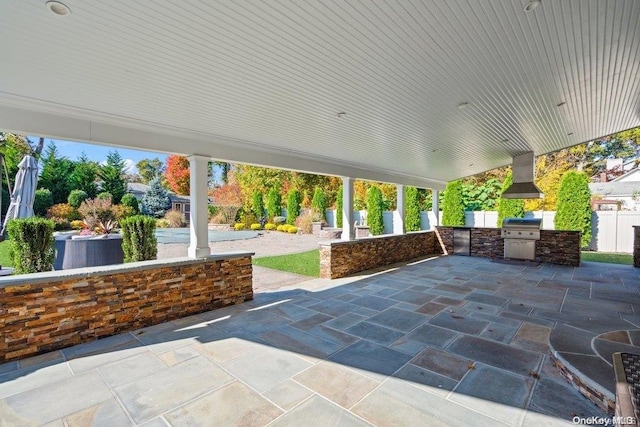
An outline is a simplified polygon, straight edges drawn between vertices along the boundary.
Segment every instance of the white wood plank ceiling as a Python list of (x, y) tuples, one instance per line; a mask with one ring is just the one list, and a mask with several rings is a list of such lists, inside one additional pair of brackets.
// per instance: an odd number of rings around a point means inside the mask
[(529, 150), (538, 155), (640, 125), (640, 0), (543, 0), (534, 11), (523, 11), (529, 0), (429, 0), (367, 1), (342, 0), (198, 1), (63, 0), (72, 13), (59, 17), (45, 7), (45, 0), (0, 0), (0, 128), (161, 151), (204, 154), (223, 159), (426, 186), (437, 188), (447, 181), (511, 163), (511, 157)]

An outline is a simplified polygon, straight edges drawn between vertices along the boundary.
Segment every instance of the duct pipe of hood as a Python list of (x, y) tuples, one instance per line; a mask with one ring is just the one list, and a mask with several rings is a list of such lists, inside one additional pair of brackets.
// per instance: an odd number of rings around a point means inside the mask
[(518, 199), (522, 199), (543, 198), (544, 196), (540, 189), (534, 184), (534, 152), (528, 152), (514, 157), (513, 158), (512, 168), (513, 174), (513, 183), (502, 195), (503, 198)]

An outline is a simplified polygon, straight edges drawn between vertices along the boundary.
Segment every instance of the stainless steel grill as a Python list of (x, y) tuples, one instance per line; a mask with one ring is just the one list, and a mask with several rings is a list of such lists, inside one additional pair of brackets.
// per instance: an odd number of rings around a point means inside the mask
[(503, 225), (501, 231), (501, 236), (504, 240), (504, 257), (510, 259), (516, 259), (535, 260), (535, 251), (536, 241), (540, 239), (540, 232), (542, 220), (535, 218), (528, 219), (514, 218), (508, 218), (503, 221)]

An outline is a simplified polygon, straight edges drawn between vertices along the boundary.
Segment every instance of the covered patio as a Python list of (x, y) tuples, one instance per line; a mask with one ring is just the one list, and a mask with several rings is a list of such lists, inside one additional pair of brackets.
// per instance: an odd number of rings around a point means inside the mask
[[(586, 263), (578, 268), (559, 266), (532, 266), (468, 257), (440, 256), (346, 279), (332, 280), (318, 279), (255, 295), (254, 301), (216, 310), (0, 366), (0, 418), (12, 425), (96, 425), (104, 423), (111, 425), (385, 425), (571, 425), (573, 418), (604, 417), (606, 413), (577, 392), (553, 365), (551, 352), (582, 373), (583, 384), (613, 393), (613, 377), (609, 353), (639, 346), (640, 272), (632, 267)], [(591, 340), (598, 335), (621, 330), (632, 330), (624, 341), (619, 333), (599, 336), (592, 355)]]
[[(404, 238), (404, 188), (410, 185), (434, 190), (434, 205), (447, 182), (509, 164), (522, 156), (545, 154), (640, 125), (640, 2), (634, 0), (540, 1), (534, 0), (394, 2), (178, 2), (159, 0), (150, 5), (129, 1), (65, 0), (61, 2), (1, 2), (0, 128), (18, 133), (189, 156), (190, 166), (191, 215), (187, 264), (202, 263), (211, 255), (207, 236), (207, 167), (212, 159), (343, 177), (343, 240), (354, 240), (353, 189), (355, 178), (397, 184), (398, 219), (394, 232)], [(337, 424), (550, 425), (607, 413), (612, 396), (610, 352), (616, 348), (637, 349), (639, 270), (583, 263), (580, 267), (507, 264), (486, 259), (442, 256), (383, 272), (334, 280), (321, 279), (255, 296), (255, 300), (0, 365), (0, 418), (16, 425), (131, 424)], [(250, 254), (244, 256), (241, 275), (250, 300)], [(600, 404), (598, 408), (579, 394), (561, 374)], [(207, 273), (191, 279), (198, 297)], [(161, 299), (173, 317), (179, 307)], [(180, 285), (173, 285), (173, 297), (181, 301)], [(150, 281), (157, 297), (163, 283)], [(211, 261), (224, 261), (225, 254), (217, 254)]]

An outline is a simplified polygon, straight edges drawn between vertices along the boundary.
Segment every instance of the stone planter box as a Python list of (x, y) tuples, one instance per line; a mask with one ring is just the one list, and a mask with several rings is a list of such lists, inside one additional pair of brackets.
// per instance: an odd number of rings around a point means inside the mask
[(342, 232), (342, 228), (333, 228), (327, 227), (329, 228), (324, 228), (320, 231), (319, 236), (321, 239), (330, 240), (336, 240), (341, 238)]
[(316, 236), (320, 236), (321, 232), (323, 228), (323, 223), (321, 222), (312, 222), (312, 234)]
[(70, 235), (58, 236), (55, 241), (56, 257), (54, 263), (54, 270), (60, 270), (118, 264), (123, 264), (122, 235), (115, 234), (102, 238), (74, 239)]
[(355, 237), (356, 239), (360, 238), (369, 237), (370, 235), (370, 231), (369, 226), (366, 226), (359, 225), (355, 226)]

